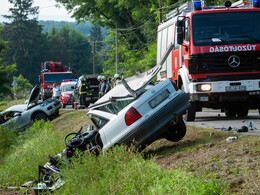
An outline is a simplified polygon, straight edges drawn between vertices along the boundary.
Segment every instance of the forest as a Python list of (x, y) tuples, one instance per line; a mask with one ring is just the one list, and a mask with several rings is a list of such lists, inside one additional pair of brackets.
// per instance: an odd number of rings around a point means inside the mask
[[(0, 50), (1, 54), (0, 58), (0, 74), (1, 78), (0, 97), (10, 93), (10, 85), (14, 76), (22, 78), (25, 83), (28, 82), (33, 85), (37, 83), (41, 62), (48, 61), (61, 61), (67, 66), (72, 67), (76, 75), (87, 74), (93, 74), (93, 63), (95, 63), (95, 74), (104, 74), (115, 75), (117, 62), (118, 73), (128, 76), (132, 75), (138, 71), (145, 71), (156, 65), (156, 49), (157, 27), (161, 20), (163, 20), (166, 13), (185, 2), (186, 1), (166, 0), (82, 0), (56, 0), (57, 3), (62, 5), (69, 11), (73, 13), (72, 17), (76, 19), (77, 23), (69, 26), (65, 21), (63, 25), (59, 26), (53, 25), (51, 28), (51, 22), (41, 22), (37, 19), (39, 7), (33, 7), (33, 0), (8, 0), (14, 7), (8, 11), (12, 14), (2, 16), (10, 21), (0, 25)], [(217, 1), (207, 0), (208, 5), (213, 4), (221, 5), (224, 1)]]

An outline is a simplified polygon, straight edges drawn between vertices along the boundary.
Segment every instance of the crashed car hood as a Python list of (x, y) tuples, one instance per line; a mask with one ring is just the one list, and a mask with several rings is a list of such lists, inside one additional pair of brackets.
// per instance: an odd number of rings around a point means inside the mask
[(16, 105), (12, 106), (5, 110), (0, 113), (1, 115), (7, 112), (12, 111), (24, 112), (26, 110), (27, 106), (27, 104), (19, 104), (21, 105)]
[(40, 86), (39, 84), (35, 86), (32, 90), (30, 94), (30, 96), (27, 103), (27, 108), (28, 108), (30, 104), (34, 103), (37, 104), (39, 99), (40, 93)]
[[(117, 99), (130, 97), (134, 97), (134, 93), (140, 94), (144, 89), (152, 80), (157, 74), (160, 69), (160, 66), (158, 65), (153, 68), (143, 73), (138, 72), (133, 76), (125, 79), (125, 81), (129, 87), (131, 89), (128, 89), (121, 83), (117, 85), (113, 88), (106, 94), (101, 98), (93, 104), (88, 107), (91, 108), (92, 108), (104, 103), (111, 101), (114, 99)], [(130, 92), (133, 91), (133, 93)]]

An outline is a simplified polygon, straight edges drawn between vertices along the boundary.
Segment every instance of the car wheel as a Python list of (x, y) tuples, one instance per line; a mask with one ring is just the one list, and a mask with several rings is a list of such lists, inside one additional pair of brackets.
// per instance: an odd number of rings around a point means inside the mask
[(167, 140), (175, 142), (181, 140), (186, 134), (186, 126), (184, 122), (181, 118), (179, 118), (179, 122), (178, 123), (174, 125), (173, 123), (170, 124), (167, 130), (164, 135)]
[(62, 104), (62, 108), (66, 108), (66, 104)]
[(248, 114), (248, 107), (246, 106), (240, 106), (242, 107), (238, 107), (237, 112), (238, 117), (246, 117)]
[(49, 119), (47, 115), (41, 112), (37, 112), (39, 113), (34, 114), (32, 119), (35, 121), (38, 120), (36, 121), (42, 120), (46, 121), (49, 120)]
[[(191, 106), (186, 110), (186, 113), (183, 118), (184, 118), (185, 121), (193, 121), (195, 120), (196, 112), (196, 104), (191, 102)], [(182, 84), (181, 89), (184, 93), (185, 92), (184, 87)]]
[(228, 107), (224, 107), (226, 108), (224, 109), (226, 117), (235, 117), (236, 115), (236, 110), (235, 106), (226, 106)]

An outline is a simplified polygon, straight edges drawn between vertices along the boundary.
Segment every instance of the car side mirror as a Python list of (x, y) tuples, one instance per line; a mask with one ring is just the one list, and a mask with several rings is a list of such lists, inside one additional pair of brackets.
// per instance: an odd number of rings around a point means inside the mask
[(177, 20), (176, 27), (177, 25), (177, 43), (181, 45), (183, 44), (184, 34), (183, 30), (184, 24), (184, 20)]

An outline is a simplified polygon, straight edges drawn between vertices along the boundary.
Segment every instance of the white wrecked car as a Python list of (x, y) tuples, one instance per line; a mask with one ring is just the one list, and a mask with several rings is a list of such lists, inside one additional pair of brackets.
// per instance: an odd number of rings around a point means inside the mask
[(104, 151), (105, 150), (114, 145), (118, 145), (123, 144), (144, 148), (154, 141), (163, 137), (171, 141), (178, 141), (183, 138), (186, 132), (186, 127), (181, 117), (189, 105), (187, 95), (177, 88), (176, 84), (172, 81), (168, 79), (154, 86), (150, 85), (149, 84), (157, 72), (158, 67), (155, 68), (144, 73), (138, 73), (134, 76), (125, 80), (110, 91), (103, 97), (89, 107), (89, 111), (87, 115), (89, 116), (94, 125), (94, 129), (97, 129), (96, 142)]
[(27, 104), (16, 105), (9, 108), (5, 110), (0, 113), (0, 124), (4, 126), (5, 125), (10, 125), (14, 127), (16, 129), (20, 129), (24, 128), (29, 125), (32, 121), (36, 120), (40, 120), (42, 119), (46, 121), (54, 118), (59, 115), (59, 110), (61, 107), (61, 105), (59, 101), (55, 99), (50, 99), (46, 100), (43, 102), (37, 102), (39, 101), (40, 89), (40, 85), (36, 85), (32, 90), (29, 98), (27, 102)]

